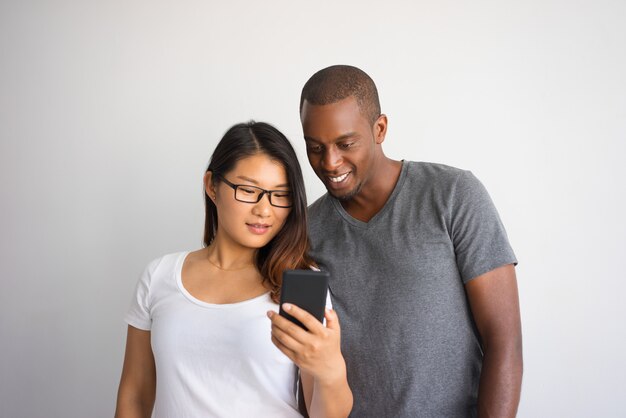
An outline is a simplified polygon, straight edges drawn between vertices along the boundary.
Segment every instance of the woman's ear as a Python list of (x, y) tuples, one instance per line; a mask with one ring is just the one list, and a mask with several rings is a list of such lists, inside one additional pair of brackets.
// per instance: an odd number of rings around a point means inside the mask
[(215, 201), (216, 197), (216, 192), (215, 187), (212, 180), (213, 179), (213, 175), (212, 171), (207, 171), (204, 176), (204, 187), (206, 195), (213, 201)]

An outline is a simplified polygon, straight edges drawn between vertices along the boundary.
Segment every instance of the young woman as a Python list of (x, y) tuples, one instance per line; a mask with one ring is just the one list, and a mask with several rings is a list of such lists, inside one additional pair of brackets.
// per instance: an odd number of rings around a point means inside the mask
[(300, 417), (296, 397), (299, 370), (307, 412), (313, 417), (347, 416), (352, 406), (352, 395), (347, 383), (345, 363), (340, 350), (340, 330), (335, 312), (327, 308), (325, 326), (295, 305), (283, 307), (307, 326), (307, 332), (277, 314), (282, 272), (286, 269), (307, 269), (315, 265), (307, 254), (306, 199), (301, 171), (294, 150), (284, 135), (268, 124), (251, 122), (233, 126), (217, 145), (204, 178), (206, 214), (204, 236), (205, 247), (200, 250), (167, 255), (151, 262), (140, 278), (132, 305), (125, 318), (129, 325), (124, 363), (117, 401), (116, 418), (137, 417), (186, 417)]

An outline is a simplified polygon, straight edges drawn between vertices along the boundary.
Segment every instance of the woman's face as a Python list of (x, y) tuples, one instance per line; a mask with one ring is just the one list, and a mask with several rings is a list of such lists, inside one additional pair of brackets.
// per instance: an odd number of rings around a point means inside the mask
[[(236, 246), (256, 249), (265, 246), (282, 228), (291, 209), (271, 206), (267, 192), (257, 203), (249, 203), (235, 200), (235, 190), (218, 177), (215, 188), (210, 182), (206, 182), (207, 186), (206, 190), (210, 198), (215, 197), (214, 202), (217, 208), (218, 218), (218, 226), (215, 239), (221, 241), (225, 240)], [(240, 160), (230, 172), (223, 174), (223, 178), (230, 183), (238, 185), (253, 186), (267, 190), (280, 190), (289, 191), (287, 174), (282, 164), (266, 155), (261, 153)], [(242, 188), (242, 194), (253, 189)]]

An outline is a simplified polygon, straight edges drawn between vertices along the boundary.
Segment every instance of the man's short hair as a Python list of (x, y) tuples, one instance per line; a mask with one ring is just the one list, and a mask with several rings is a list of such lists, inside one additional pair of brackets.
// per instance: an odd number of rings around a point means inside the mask
[(364, 116), (373, 124), (381, 114), (379, 99), (377, 89), (373, 80), (363, 71), (356, 67), (345, 65), (335, 65), (323, 69), (317, 72), (307, 81), (302, 90), (300, 101), (300, 113), (305, 100), (311, 104), (316, 105), (323, 105), (335, 103), (351, 96), (355, 97), (361, 113)]

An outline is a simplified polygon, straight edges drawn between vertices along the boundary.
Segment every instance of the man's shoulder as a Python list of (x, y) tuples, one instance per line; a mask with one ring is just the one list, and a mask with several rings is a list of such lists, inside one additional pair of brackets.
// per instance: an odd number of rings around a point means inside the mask
[(416, 162), (410, 161), (406, 162), (407, 168), (407, 179), (408, 187), (412, 190), (430, 191), (437, 195), (452, 193), (460, 181), (464, 182), (468, 179), (472, 180), (473, 176), (470, 171), (444, 164), (428, 162)]
[(309, 232), (312, 236), (318, 233), (322, 233), (332, 227), (330, 225), (334, 216), (338, 216), (338, 212), (334, 207), (332, 200), (333, 199), (327, 192), (309, 206), (307, 211)]
[(321, 213), (328, 210), (332, 205), (331, 199), (328, 193), (325, 193), (317, 199), (308, 207), (308, 211), (309, 217), (313, 217), (317, 216)]
[(414, 161), (406, 161), (409, 177), (427, 180), (438, 179), (442, 181), (455, 181), (460, 176), (469, 171), (441, 163)]

